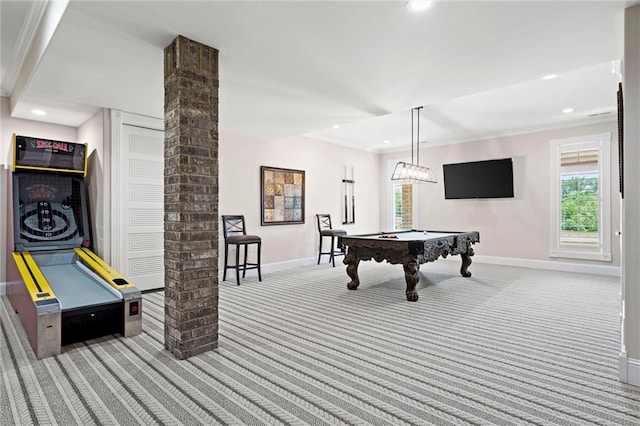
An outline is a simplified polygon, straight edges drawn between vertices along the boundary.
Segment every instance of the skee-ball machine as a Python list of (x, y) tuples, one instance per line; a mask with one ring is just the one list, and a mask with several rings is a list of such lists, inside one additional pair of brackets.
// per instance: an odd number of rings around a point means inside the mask
[(87, 169), (87, 146), (84, 144), (13, 135), (13, 159), (8, 221), (13, 224), (13, 233), (7, 232), (14, 262), (7, 261), (7, 296), (22, 322), (36, 356), (40, 359), (61, 353), (61, 346), (102, 336), (118, 333), (126, 337), (142, 333), (141, 292), (93, 252), (91, 243), (88, 200), (84, 179)]

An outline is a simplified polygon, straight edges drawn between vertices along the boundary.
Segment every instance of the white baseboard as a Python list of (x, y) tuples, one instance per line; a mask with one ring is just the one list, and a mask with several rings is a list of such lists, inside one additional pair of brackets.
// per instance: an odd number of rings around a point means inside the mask
[[(620, 276), (621, 272), (619, 266), (613, 266), (578, 263), (551, 261), (491, 256), (476, 255), (472, 257), (472, 262), (491, 264), (510, 266), (516, 266), (537, 269), (554, 270), (566, 272), (583, 273), (611, 276)], [(262, 264), (262, 272), (267, 273), (280, 271), (302, 266), (317, 265), (317, 257), (304, 258), (267, 264)], [(460, 262), (460, 256), (449, 256), (446, 260), (451, 261)], [(336, 258), (336, 267), (340, 266), (344, 266), (342, 262), (343, 257), (341, 256)], [(324, 256), (321, 265), (329, 263)]]
[[(472, 262), (491, 264), (510, 266), (516, 266), (537, 269), (554, 270), (566, 272), (583, 273), (610, 276), (620, 276), (621, 272), (619, 266), (610, 266), (579, 263), (549, 261), (528, 259), (491, 256), (476, 255), (472, 257)], [(317, 265), (317, 257), (310, 257), (267, 264), (263, 264), (261, 268), (263, 273), (275, 272), (304, 266)], [(344, 266), (342, 262), (343, 257), (341, 256), (336, 258), (336, 267), (340, 267)], [(460, 262), (460, 256), (450, 256), (445, 260)], [(327, 260), (323, 257), (321, 265), (327, 263)], [(220, 276), (222, 276), (222, 268)]]
[[(317, 258), (313, 257), (308, 257), (310, 258), (305, 258), (289, 260), (285, 261), (266, 264), (261, 264), (261, 271), (263, 274), (281, 271), (291, 269), (298, 267), (308, 266), (317, 264)], [(223, 266), (219, 268), (219, 280), (222, 281), (223, 273), (224, 271)], [(337, 267), (339, 262), (342, 266), (342, 257), (338, 257), (340, 258), (336, 258), (336, 265)], [(229, 272), (227, 272), (227, 277), (229, 277)], [(235, 273), (232, 269), (231, 272)], [(254, 271), (253, 273), (258, 273)]]
[(637, 386), (640, 386), (640, 360), (636, 359), (628, 359), (628, 370), (627, 383)]
[[(545, 261), (517, 258), (511, 258), (476, 255), (471, 259), (475, 262), (482, 263), (524, 267), (538, 269), (558, 270), (567, 272), (586, 273), (611, 276), (620, 276), (620, 267), (562, 262)], [(261, 268), (263, 273), (270, 273), (304, 266), (317, 265), (317, 257), (310, 257), (267, 264), (263, 264)], [(6, 295), (6, 282), (0, 282), (0, 296)], [(446, 260), (460, 262), (459, 256), (450, 256)], [(336, 267), (343, 267), (341, 256), (336, 259)], [(220, 267), (219, 279), (221, 282), (223, 270)], [(322, 263), (327, 263), (324, 259)]]
[[(298, 267), (313, 265), (317, 265), (317, 258), (313, 257), (296, 259), (286, 261), (267, 264), (262, 265), (261, 268), (263, 273), (277, 272), (278, 271), (286, 270)], [(339, 262), (342, 266), (342, 257), (338, 257), (336, 260), (336, 267)]]
[[(512, 266), (516, 266), (537, 269), (554, 270), (566, 272), (583, 273), (611, 276), (621, 276), (620, 266), (613, 266), (578, 263), (549, 261), (518, 258), (514, 258), (491, 256), (476, 255), (472, 257), (472, 262)], [(450, 260), (460, 261), (457, 255), (447, 258)]]
[(621, 352), (619, 359), (619, 378), (621, 382), (626, 383), (631, 385), (640, 386), (640, 360), (631, 358), (628, 358), (626, 352)]

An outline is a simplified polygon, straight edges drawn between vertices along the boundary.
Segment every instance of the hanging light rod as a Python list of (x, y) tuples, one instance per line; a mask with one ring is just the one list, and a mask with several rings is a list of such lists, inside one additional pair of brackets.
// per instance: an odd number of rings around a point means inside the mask
[[(419, 146), (420, 140), (419, 136), (420, 120), (420, 110), (424, 107), (420, 106), (421, 107), (416, 107), (411, 110), (411, 163), (407, 163), (402, 161), (398, 162), (392, 175), (391, 180), (397, 180), (409, 183), (414, 183), (418, 184), (423, 183), (437, 183), (434, 173), (428, 168), (419, 165)], [(414, 134), (416, 137), (416, 161), (414, 164)], [(414, 113), (417, 118), (417, 125), (414, 130)]]

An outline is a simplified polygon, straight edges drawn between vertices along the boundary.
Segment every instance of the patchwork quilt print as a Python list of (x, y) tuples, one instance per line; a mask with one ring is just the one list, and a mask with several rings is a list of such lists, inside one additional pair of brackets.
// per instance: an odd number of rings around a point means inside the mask
[(262, 201), (263, 224), (296, 223), (304, 223), (304, 171), (298, 170), (271, 168), (262, 166), (262, 190), (263, 194)]

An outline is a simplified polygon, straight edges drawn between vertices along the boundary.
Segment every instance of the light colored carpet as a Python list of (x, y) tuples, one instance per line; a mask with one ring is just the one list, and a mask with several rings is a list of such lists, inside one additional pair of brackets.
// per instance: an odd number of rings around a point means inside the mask
[(640, 389), (620, 383), (617, 378), (619, 343), (619, 279), (473, 263), (471, 279), (459, 276), (459, 262), (442, 261), (421, 266), (418, 303), (406, 302), (402, 266), (364, 262), (360, 263), (361, 288), (349, 292), (344, 267), (325, 264), (264, 275), (262, 283), (251, 273), (238, 288), (232, 280), (220, 283), (220, 349), (180, 362), (163, 349), (163, 293), (153, 293), (143, 296), (143, 334), (130, 338), (107, 337), (64, 347), (62, 356), (36, 361), (21, 326), (5, 297), (0, 305), (1, 347), (0, 410), (2, 425), (13, 424), (256, 424), (371, 424), (382, 425), (417, 424), (544, 424), (561, 425), (609, 424), (640, 425)]

